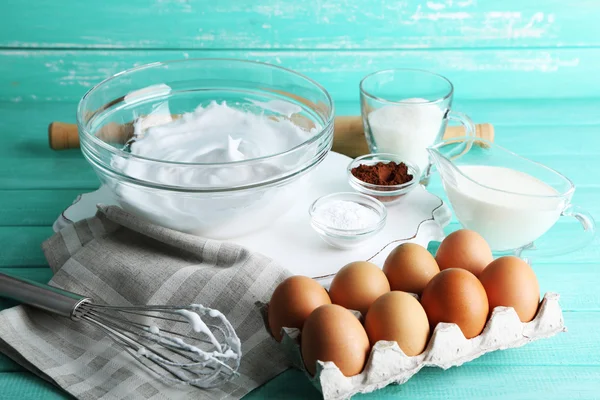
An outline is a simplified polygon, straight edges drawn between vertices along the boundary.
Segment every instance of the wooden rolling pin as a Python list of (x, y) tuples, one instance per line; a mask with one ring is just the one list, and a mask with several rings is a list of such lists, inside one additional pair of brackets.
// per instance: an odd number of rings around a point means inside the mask
[[(353, 157), (370, 153), (364, 134), (361, 116), (340, 116), (335, 118), (334, 127), (333, 151)], [(50, 147), (55, 150), (78, 148), (80, 146), (77, 125), (60, 122), (52, 122), (49, 126), (48, 131)], [(102, 140), (120, 143), (125, 143), (133, 134), (133, 124), (122, 124), (111, 123), (104, 126), (97, 134)], [(488, 123), (476, 124), (476, 136), (493, 142), (494, 138), (494, 126)], [(443, 136), (444, 140), (456, 137), (464, 136), (465, 130), (463, 126), (452, 126), (447, 128)]]

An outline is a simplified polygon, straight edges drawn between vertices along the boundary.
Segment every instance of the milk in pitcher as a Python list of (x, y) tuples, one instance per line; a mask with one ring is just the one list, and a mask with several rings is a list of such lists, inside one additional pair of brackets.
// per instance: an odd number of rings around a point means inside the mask
[(459, 170), (470, 179), (458, 176), (449, 182), (444, 181), (444, 186), (457, 218), (465, 228), (479, 232), (487, 241), (493, 250), (509, 250), (522, 247), (532, 242), (551, 228), (559, 218), (565, 206), (565, 200), (558, 191), (544, 182), (528, 174), (511, 168), (483, 165), (460, 165)]

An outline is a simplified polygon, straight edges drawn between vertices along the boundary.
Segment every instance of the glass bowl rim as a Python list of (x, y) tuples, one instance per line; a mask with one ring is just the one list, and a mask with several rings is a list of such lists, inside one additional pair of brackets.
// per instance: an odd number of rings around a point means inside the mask
[[(120, 71), (96, 84), (86, 92), (78, 103), (76, 115), (76, 122), (78, 127), (79, 135), (88, 140), (95, 146), (99, 146), (116, 156), (150, 162), (165, 166), (193, 166), (217, 167), (245, 165), (291, 154), (308, 146), (322, 138), (333, 127), (335, 116), (335, 106), (332, 98), (328, 91), (319, 83), (305, 75), (287, 68), (264, 62), (231, 58), (200, 58), (176, 59), (148, 63)], [(83, 107), (85, 102), (101, 87), (120, 77), (143, 70), (166, 65), (195, 62), (206, 62), (223, 61), (249, 65), (261, 66), (278, 70), (291, 74), (303, 79), (313, 85), (324, 94), (328, 102), (329, 114), (325, 124), (320, 131), (298, 145), (281, 152), (259, 157), (238, 161), (219, 163), (196, 163), (168, 161), (135, 155), (112, 146), (98, 138), (85, 128), (83, 120), (84, 111)]]

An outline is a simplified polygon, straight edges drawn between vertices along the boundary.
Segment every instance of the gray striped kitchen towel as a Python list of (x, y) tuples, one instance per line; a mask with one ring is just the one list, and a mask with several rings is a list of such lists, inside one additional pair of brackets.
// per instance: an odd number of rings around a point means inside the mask
[(287, 368), (287, 361), (265, 329), (260, 311), (254, 303), (267, 301), (276, 285), (291, 274), (271, 260), (234, 244), (207, 240), (154, 225), (133, 216), (116, 207), (100, 206), (96, 216), (67, 227), (44, 243), (43, 248), (54, 275), (50, 283), (55, 286), (93, 298), (100, 302), (113, 305), (154, 304), (186, 305), (197, 303), (222, 311), (232, 324), (241, 340), (243, 353), (239, 376), (217, 389), (205, 390), (183, 385), (171, 386), (162, 383), (96, 328), (24, 306), (19, 306), (0, 312), (0, 350), (28, 369), (80, 399), (228, 399), (239, 398)]

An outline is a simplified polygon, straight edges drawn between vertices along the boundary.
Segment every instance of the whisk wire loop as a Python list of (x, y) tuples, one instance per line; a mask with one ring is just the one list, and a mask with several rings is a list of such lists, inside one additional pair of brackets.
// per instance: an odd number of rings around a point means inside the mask
[[(168, 306), (139, 306), (119, 307), (95, 304), (90, 301), (80, 304), (76, 313), (78, 317), (99, 327), (113, 339), (116, 343), (153, 372), (158, 374), (168, 382), (182, 382), (205, 388), (214, 387), (235, 376), (239, 367), (241, 352), (240, 343), (233, 328), (220, 312), (196, 304), (184, 307)], [(223, 325), (204, 323), (199, 315), (215, 319)], [(163, 371), (158, 373), (156, 367)]]
[(41, 283), (0, 273), (0, 296), (13, 299), (37, 308), (72, 320), (76, 322), (87, 323), (103, 332), (136, 360), (159, 377), (165, 382), (173, 384), (186, 384), (208, 389), (217, 386), (236, 376), (241, 357), (241, 343), (231, 324), (223, 314), (218, 311), (196, 304), (185, 306), (153, 305), (145, 306), (117, 306), (97, 304), (90, 298)]

